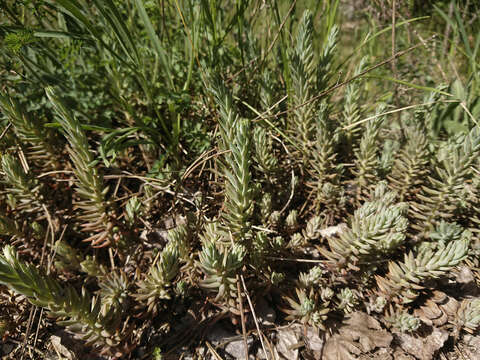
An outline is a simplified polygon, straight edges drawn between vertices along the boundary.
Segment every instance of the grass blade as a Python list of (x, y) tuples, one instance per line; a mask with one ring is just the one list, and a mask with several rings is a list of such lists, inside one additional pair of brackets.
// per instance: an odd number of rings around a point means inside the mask
[(172, 90), (175, 90), (175, 87), (171, 70), (170, 65), (168, 61), (164, 50), (161, 44), (160, 40), (155, 31), (141, 0), (135, 0), (135, 3), (139, 11), (140, 16), (146, 28), (147, 34), (155, 49), (155, 50), (161, 61), (164, 69), (167, 74), (169, 85)]

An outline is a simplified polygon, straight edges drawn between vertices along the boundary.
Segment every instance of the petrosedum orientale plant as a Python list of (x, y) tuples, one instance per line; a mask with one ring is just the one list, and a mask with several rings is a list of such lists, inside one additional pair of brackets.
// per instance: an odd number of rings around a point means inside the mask
[[(173, 35), (157, 36), (156, 26), (163, 26), (149, 18), (156, 9), (145, 9), (142, 0), (120, 2), (60, 0), (47, 8), (56, 15), (51, 29), (62, 23), (62, 31), (17, 32), (6, 39), (28, 79), (37, 79), (34, 99), (40, 97), (38, 107), (24, 105), (17, 90), (0, 94), (1, 121), (0, 233), (4, 251), (0, 258), (0, 284), (48, 311), (49, 315), (88, 344), (111, 356), (125, 355), (154, 337), (163, 351), (189, 337), (180, 332), (229, 316), (252, 315), (260, 298), (285, 315), (277, 320), (296, 321), (318, 330), (330, 331), (330, 324), (364, 310), (394, 331), (412, 333), (433, 324), (417, 313), (434, 302), (438, 290), (458, 305), (441, 327), (474, 333), (480, 327), (479, 291), (463, 294), (453, 291), (460, 266), (468, 266), (474, 287), (480, 278), (480, 129), (477, 125), (448, 138), (432, 131), (442, 104), (442, 90), (433, 89), (420, 105), (409, 104), (395, 120), (389, 113), (396, 102), (385, 95), (380, 103), (372, 100), (361, 77), (330, 90), (344, 79), (338, 69), (338, 28), (331, 17), (316, 28), (316, 14), (308, 10), (291, 18), (271, 50), (259, 49), (266, 42), (256, 38), (257, 28), (246, 20), (248, 2), (240, 2), (233, 18), (204, 9), (204, 2), (177, 10), (196, 26), (176, 32), (184, 17), (174, 20)], [(88, 45), (69, 50), (79, 56), (71, 73), (61, 67), (44, 74), (30, 73), (32, 64), (45, 71), (58, 62), (58, 43), (72, 35), (79, 37)], [(100, 93), (102, 76), (107, 76), (109, 91), (98, 96), (111, 102), (82, 104), (83, 77)], [(190, 123), (201, 123), (200, 130), (214, 139), (205, 153), (188, 147), (198, 128)], [(181, 45), (171, 47), (173, 65), (165, 56), (162, 38), (182, 39)], [(360, 76), (371, 59), (363, 58), (344, 72)], [(267, 5), (268, 24), (281, 25), (281, 19)], [(70, 82), (53, 87), (56, 71)], [(63, 93), (66, 87), (79, 97), (78, 101)], [(130, 7), (135, 9), (128, 21), (121, 21)], [(173, 69), (185, 69), (187, 73), (172, 75)], [(223, 41), (242, 41), (241, 48)], [(41, 36), (52, 36), (56, 41), (46, 41)], [(240, 35), (231, 36), (238, 24)]]

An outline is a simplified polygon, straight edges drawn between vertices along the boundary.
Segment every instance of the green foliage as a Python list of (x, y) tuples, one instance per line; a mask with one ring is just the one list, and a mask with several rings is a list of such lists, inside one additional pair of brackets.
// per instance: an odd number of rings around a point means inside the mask
[(42, 203), (42, 196), (40, 193), (40, 184), (33, 178), (27, 174), (21, 164), (19, 159), (7, 154), (4, 154), (1, 159), (2, 170), (5, 174), (4, 181), (9, 187), (9, 190), (20, 202), (24, 206), (32, 204), (32, 209), (40, 207)]
[(386, 320), (390, 322), (392, 327), (399, 331), (403, 333), (408, 332), (414, 332), (420, 327), (421, 323), (420, 319), (406, 312), (399, 312), (395, 313)]
[[(361, 81), (353, 81), (345, 86), (345, 101), (340, 122), (343, 127), (347, 130), (339, 134), (344, 134), (345, 138), (343, 141), (345, 142), (345, 146), (350, 147), (356, 142), (358, 134), (361, 129), (362, 128), (356, 125), (361, 118), (362, 114), (362, 110), (360, 106), (361, 94)], [(364, 70), (367, 60), (364, 56), (354, 70), (354, 76), (357, 76)]]
[(329, 238), (329, 245), (332, 252), (330, 253), (325, 251), (325, 255), (334, 260), (340, 265), (356, 269), (358, 263), (369, 264), (385, 257), (394, 252), (405, 241), (408, 222), (405, 216), (408, 205), (404, 203), (395, 203), (395, 193), (387, 191), (385, 183), (380, 183), (376, 188), (371, 201), (364, 203), (362, 207), (356, 210), (350, 222), (349, 227), (346, 231), (342, 232), (338, 238)]
[(99, 284), (100, 289), (99, 294), (102, 305), (101, 314), (106, 317), (109, 312), (117, 312), (118, 316), (125, 313), (128, 308), (129, 287), (130, 285), (125, 273), (121, 272), (113, 272), (106, 275)]
[(412, 252), (405, 254), (404, 263), (389, 262), (389, 271), (386, 278), (377, 277), (378, 286), (385, 295), (390, 297), (397, 296), (402, 303), (408, 303), (414, 301), (420, 292), (424, 287), (425, 280), (438, 278), (447, 275), (452, 269), (466, 258), (470, 239), (465, 237), (464, 239), (452, 241), (447, 245), (436, 250), (432, 250), (432, 246), (425, 246), (415, 257)]
[(375, 118), (369, 121), (360, 141), (359, 148), (355, 150), (355, 166), (352, 172), (355, 177), (355, 182), (357, 186), (357, 193), (359, 198), (363, 197), (369, 186), (375, 183), (378, 179), (378, 171), (379, 167), (378, 150), (377, 142), (380, 128), (384, 120), (384, 116), (382, 114), (386, 107), (382, 104), (376, 108)]
[(417, 196), (418, 202), (414, 207), (414, 217), (420, 221), (420, 223), (415, 224), (415, 228), (428, 233), (440, 219), (449, 219), (457, 212), (464, 207), (465, 192), (465, 183), (471, 179), (473, 175), (471, 168), (478, 156), (480, 149), (480, 128), (474, 127), (468, 134), (462, 137), (463, 143), (457, 143), (445, 150), (449, 152), (445, 157), (436, 159), (435, 168), (432, 175), (428, 176), (428, 183), (422, 187), (422, 191)]
[[(395, 61), (381, 61), (391, 54), (392, 30), (386, 23), (377, 31), (373, 14), (367, 37), (363, 17), (343, 15), (344, 2), (235, 2), (181, 0), (172, 2), (99, 0), (16, 1), (2, 1), (0, 62), (5, 70), (0, 75), (5, 90), (0, 95), (0, 135), (2, 175), (0, 186), (0, 239), (6, 246), (0, 260), (0, 305), (15, 319), (24, 319), (24, 307), (10, 303), (15, 293), (46, 310), (89, 344), (113, 356), (141, 357), (154, 348), (153, 356), (182, 356), (169, 350), (172, 332), (177, 349), (184, 348), (183, 331), (190, 326), (188, 340), (197, 334), (188, 319), (207, 325), (229, 315), (234, 325), (243, 308), (247, 321), (260, 300), (285, 313), (277, 318), (275, 326), (291, 320), (329, 332), (355, 311), (364, 311), (397, 331), (416, 332), (421, 324), (471, 332), (479, 330), (477, 291), (473, 280), (458, 293), (457, 268), (479, 280), (478, 237), (480, 218), (480, 131), (478, 125), (478, 41), (473, 30), (479, 21), (455, 3), (450, 14), (442, 3), (434, 8), (440, 19), (403, 19), (406, 13), (397, 12), (395, 50), (400, 52)], [(447, 313), (448, 324), (428, 323), (417, 311), (429, 306), (446, 312), (446, 302), (435, 298), (441, 291), (462, 304)], [(440, 21), (449, 25), (439, 40), (427, 40)], [(29, 264), (18, 259), (10, 244), (17, 246)], [(418, 35), (424, 45), (409, 50)], [(9, 333), (1, 315), (0, 333)], [(52, 321), (43, 318), (48, 332)]]
[(77, 271), (81, 269), (81, 263), (83, 259), (81, 257), (78, 253), (77, 250), (64, 241), (59, 240), (55, 244), (55, 249), (56, 253), (57, 261), (55, 261), (55, 267), (60, 270), (63, 270)]
[(17, 224), (13, 220), (9, 218), (4, 216), (0, 216), (0, 234), (2, 235), (15, 236), (22, 236), (22, 233), (19, 228)]
[(348, 288), (343, 288), (337, 295), (338, 301), (337, 308), (342, 311), (346, 313), (351, 313), (358, 304), (359, 302), (357, 295), (350, 289)]
[(290, 72), (293, 86), (292, 90), (294, 114), (292, 128), (296, 135), (297, 144), (301, 146), (304, 152), (308, 152), (314, 126), (314, 114), (315, 108), (313, 104), (309, 104), (306, 106), (301, 106), (311, 98), (315, 88), (315, 70), (313, 43), (313, 31), (312, 14), (307, 10), (301, 19), (297, 33), (296, 45), (290, 60)]
[(178, 251), (174, 245), (168, 245), (162, 252), (159, 260), (156, 264), (152, 265), (145, 279), (140, 281), (138, 284), (139, 289), (137, 294), (135, 295), (136, 299), (144, 303), (147, 307), (149, 312), (157, 313), (158, 311), (159, 300), (171, 299), (171, 294), (172, 280), (178, 275), (179, 269), (179, 255)]
[(251, 175), (250, 171), (251, 157), (250, 126), (248, 120), (242, 120), (235, 124), (236, 134), (230, 146), (230, 154), (226, 154), (226, 165), (224, 170), (226, 181), (225, 191), (226, 199), (226, 210), (225, 219), (228, 224), (230, 229), (235, 237), (242, 241), (249, 228), (249, 218), (251, 217), (253, 208), (253, 191), (251, 183)]
[(228, 300), (236, 296), (237, 292), (235, 275), (242, 265), (246, 254), (246, 250), (244, 246), (236, 244), (230, 248), (222, 247), (219, 249), (212, 241), (203, 245), (202, 251), (199, 255), (199, 260), (197, 265), (205, 275), (205, 279), (198, 284), (209, 291), (217, 291), (215, 302), (221, 299)]
[(111, 311), (105, 315), (101, 315), (101, 302), (92, 297), (83, 289), (81, 295), (72, 287), (63, 287), (49, 276), (44, 275), (31, 265), (26, 265), (19, 260), (13, 247), (7, 246), (3, 250), (3, 254), (0, 258), (0, 283), (8, 286), (13, 290), (25, 296), (33, 304), (47, 308), (52, 316), (59, 318), (59, 324), (65, 326), (84, 340), (89, 344), (110, 352), (119, 345), (121, 340), (116, 330), (118, 320)]
[(286, 320), (297, 320), (314, 327), (325, 330), (324, 323), (330, 310), (328, 309), (329, 302), (323, 302), (318, 294), (314, 293), (313, 289), (308, 293), (304, 290), (296, 289), (296, 294), (299, 302), (289, 297), (284, 297), (284, 300), (290, 305), (291, 309), (281, 309), (288, 314)]
[(472, 299), (465, 299), (462, 303), (458, 311), (457, 324), (461, 327), (465, 328), (469, 332), (473, 332), (477, 330), (480, 325), (480, 299), (476, 298)]
[[(289, 129), (295, 138), (296, 147), (303, 152), (304, 162), (307, 162), (312, 150), (316, 125), (317, 102), (311, 102), (310, 99), (320, 91), (326, 90), (329, 81), (332, 76), (332, 67), (334, 51), (336, 46), (337, 36), (338, 29), (334, 26), (329, 33), (325, 43), (322, 47), (322, 52), (317, 62), (315, 61), (313, 36), (314, 32), (312, 14), (306, 9), (300, 22), (297, 32), (296, 45), (289, 59), (291, 80), (292, 84), (292, 122)], [(324, 108), (321, 112), (325, 112)]]
[(249, 218), (251, 217), (253, 209), (253, 191), (251, 181), (251, 171), (250, 173), (251, 159), (253, 154), (251, 142), (251, 132), (249, 120), (244, 119), (240, 119), (233, 108), (233, 103), (232, 96), (221, 82), (217, 78), (213, 83), (212, 92), (218, 104), (220, 116), (219, 121), (221, 137), (220, 142), (221, 149), (228, 151), (224, 156), (225, 160), (223, 166), (223, 174), (225, 178), (225, 200), (226, 212), (224, 217), (234, 238), (238, 241), (245, 242), (244, 238), (249, 228)]
[(18, 31), (7, 34), (4, 39), (4, 45), (11, 51), (15, 54), (19, 53), (22, 47), (29, 44), (34, 43), (36, 40), (33, 35), (33, 31), (23, 30)]
[(16, 99), (12, 98), (12, 97), (0, 95), (0, 109), (5, 114), (9, 121), (14, 127), (17, 135), (22, 142), (29, 144), (31, 148), (29, 152), (30, 158), (36, 160), (41, 165), (50, 163), (55, 166), (56, 161), (58, 158), (58, 154), (55, 148), (55, 144), (51, 132), (44, 128), (42, 124), (24, 111)]
[(265, 129), (259, 126), (254, 128), (253, 135), (253, 141), (255, 152), (254, 156), (256, 167), (261, 174), (265, 174), (268, 181), (270, 179), (272, 174), (278, 171), (278, 159), (274, 156), (273, 151), (271, 140), (268, 135)]
[(113, 233), (112, 235), (113, 224), (108, 213), (107, 203), (105, 198), (109, 188), (104, 186), (103, 179), (96, 166), (93, 155), (89, 147), (87, 138), (78, 121), (59, 98), (55, 94), (52, 88), (47, 88), (46, 91), (49, 98), (58, 114), (58, 120), (70, 145), (68, 149), (71, 160), (75, 168), (74, 171), (78, 181), (78, 185), (76, 191), (82, 200), (76, 204), (83, 212), (82, 218), (84, 222), (82, 225), (86, 231), (96, 233), (86, 240), (91, 241), (92, 245), (98, 247), (106, 246), (113, 242)]

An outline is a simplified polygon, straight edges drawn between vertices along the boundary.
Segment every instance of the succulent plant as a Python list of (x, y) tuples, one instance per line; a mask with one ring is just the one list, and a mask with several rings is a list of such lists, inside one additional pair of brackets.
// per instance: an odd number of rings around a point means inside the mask
[(274, 156), (271, 141), (265, 129), (259, 126), (255, 126), (253, 133), (253, 142), (255, 151), (254, 156), (256, 166), (261, 174), (267, 178), (267, 180), (270, 179), (272, 174), (278, 170), (278, 159)]
[(308, 292), (305, 290), (296, 288), (297, 301), (287, 296), (283, 298), (291, 307), (287, 309), (283, 308), (281, 310), (287, 314), (287, 320), (297, 320), (305, 324), (316, 327), (325, 331), (324, 323), (330, 310), (328, 307), (329, 303), (321, 303), (318, 295), (314, 293), (313, 288)]
[(307, 222), (306, 227), (303, 232), (303, 235), (307, 241), (315, 240), (319, 239), (320, 235), (320, 231), (322, 223), (322, 219), (318, 216), (314, 216)]
[[(336, 58), (339, 35), (335, 22), (341, 2), (309, 2), (286, 9), (279, 3), (239, 1), (231, 8), (217, 1), (189, 1), (172, 8), (156, 9), (149, 0), (56, 1), (3, 1), (0, 37), (3, 41), (0, 101), (0, 241), (6, 245), (0, 259), (0, 336), (10, 336), (25, 328), (27, 302), (42, 307), (51, 316), (42, 320), (52, 330), (52, 319), (112, 358), (172, 354), (198, 333), (191, 320), (202, 327), (229, 316), (233, 326), (248, 324), (265, 303), (286, 312), (286, 320), (303, 323), (306, 336), (321, 329), (325, 334), (324, 357), (351, 359), (375, 354), (378, 348), (391, 346), (392, 336), (385, 331), (410, 333), (432, 327), (449, 330), (455, 341), (463, 331), (474, 333), (480, 328), (480, 306), (475, 287), (480, 282), (480, 144), (478, 75), (462, 73), (470, 57), (461, 56), (457, 77), (469, 79), (465, 86), (458, 80), (447, 89), (439, 86), (421, 99), (418, 91), (402, 91), (412, 85), (402, 81), (403, 69), (392, 76), (404, 84), (391, 93), (387, 82), (370, 83), (372, 71), (386, 64), (405, 65), (391, 58), (368, 67), (362, 44), (352, 56)], [(418, 46), (394, 54), (400, 57)]]
[(405, 241), (408, 224), (406, 216), (407, 204), (403, 203), (394, 203), (395, 197), (395, 193), (387, 191), (385, 183), (380, 183), (375, 188), (373, 194), (373, 201), (366, 202), (358, 209), (354, 213), (349, 228), (337, 237), (330, 237), (328, 240), (331, 251), (322, 250), (326, 256), (342, 265), (353, 269), (357, 269), (359, 263), (368, 264), (380, 259), (384, 256), (392, 252)]
[(46, 308), (52, 316), (57, 318), (60, 325), (65, 326), (72, 332), (84, 340), (88, 344), (99, 348), (104, 352), (117, 353), (122, 339), (118, 334), (119, 319), (114, 312), (101, 313), (102, 304), (99, 300), (89, 295), (87, 291), (83, 288), (80, 294), (72, 287), (62, 287), (55, 279), (40, 272), (33, 266), (22, 263), (19, 259), (13, 247), (6, 245), (3, 250), (3, 254), (0, 258), (0, 283), (25, 296), (32, 304)]
[(29, 159), (34, 160), (38, 165), (54, 168), (58, 166), (59, 155), (55, 148), (56, 143), (50, 130), (44, 127), (42, 123), (33, 117), (23, 108), (16, 99), (8, 95), (0, 94), (0, 108), (7, 117), (10, 123), (14, 126), (15, 132), (22, 141), (29, 145), (28, 154)]
[(202, 251), (199, 256), (198, 266), (206, 276), (199, 284), (204, 289), (217, 292), (215, 301), (222, 299), (227, 300), (235, 297), (237, 292), (236, 283), (236, 274), (243, 264), (243, 260), (246, 255), (246, 250), (244, 246), (236, 244), (229, 248), (219, 248), (211, 242), (204, 245)]
[(56, 94), (52, 88), (47, 88), (46, 92), (58, 115), (58, 120), (70, 145), (69, 150), (70, 157), (75, 167), (74, 172), (77, 178), (78, 182), (76, 190), (79, 196), (82, 200), (77, 202), (76, 206), (83, 211), (82, 219), (84, 221), (82, 225), (85, 231), (94, 234), (84, 241), (90, 241), (93, 247), (104, 247), (114, 243), (114, 223), (107, 205), (106, 196), (109, 188), (104, 186), (103, 177), (95, 166), (95, 160), (89, 146), (87, 137), (79, 122)]
[(398, 296), (397, 301), (404, 303), (409, 303), (415, 300), (419, 294), (419, 291), (423, 290), (425, 280), (438, 278), (444, 276), (467, 257), (469, 245), (469, 238), (449, 242), (446, 246), (435, 251), (429, 246), (423, 248), (416, 256), (411, 252), (405, 255), (404, 263), (389, 262), (389, 271), (385, 278), (378, 276), (376, 277), (379, 288), (385, 297), (389, 298), (393, 296)]
[(456, 321), (458, 326), (465, 329), (468, 332), (473, 333), (479, 328), (480, 324), (480, 298), (474, 298), (472, 299), (465, 299), (461, 304), (459, 309), (458, 309)]
[(172, 294), (173, 279), (178, 275), (180, 266), (179, 261), (179, 255), (178, 251), (174, 245), (169, 244), (162, 250), (159, 261), (155, 264), (151, 266), (149, 271), (143, 280), (138, 282), (138, 290), (134, 297), (139, 301), (143, 303), (147, 306), (148, 311), (154, 314), (158, 313), (158, 307), (161, 300), (167, 300), (171, 298)]
[(395, 313), (387, 318), (387, 320), (391, 325), (395, 329), (403, 333), (410, 332), (414, 332), (420, 327), (421, 323), (420, 319), (404, 311)]
[(349, 288), (343, 288), (337, 295), (338, 300), (337, 307), (338, 309), (343, 311), (346, 313), (351, 313), (358, 304), (359, 302), (358, 296)]
[(115, 311), (120, 314), (124, 314), (128, 307), (129, 288), (130, 286), (129, 281), (125, 273), (123, 272), (114, 271), (106, 275), (99, 284), (100, 289), (99, 293), (102, 305), (101, 313), (105, 316), (111, 311)]
[(23, 207), (29, 206), (30, 211), (38, 210), (42, 205), (43, 201), (43, 196), (41, 193), (41, 187), (37, 180), (25, 171), (19, 159), (5, 153), (1, 158), (1, 162), (3, 173), (5, 174), (4, 181), (7, 185), (11, 194), (17, 198)]
[(320, 266), (316, 266), (312, 268), (311, 268), (308, 273), (301, 273), (299, 276), (299, 285), (303, 288), (307, 288), (314, 287), (320, 285), (320, 282), (324, 272)]

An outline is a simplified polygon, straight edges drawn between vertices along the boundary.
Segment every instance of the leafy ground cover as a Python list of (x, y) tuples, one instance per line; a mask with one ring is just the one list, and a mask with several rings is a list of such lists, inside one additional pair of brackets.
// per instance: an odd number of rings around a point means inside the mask
[(0, 143), (1, 153), (0, 233), (3, 250), (0, 259), (2, 356), (27, 358), (144, 358), (394, 359), (475, 358), (480, 350), (480, 237), (480, 93), (478, 4), (469, 1), (405, 2), (393, 1), (349, 2), (332, 1), (104, 0), (9, 1), (1, 1)]

